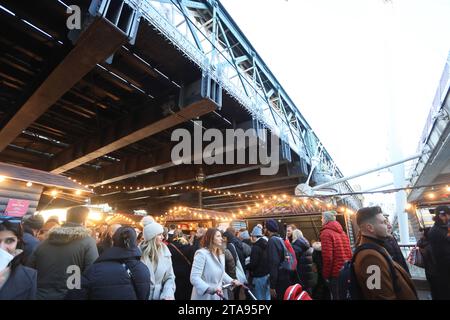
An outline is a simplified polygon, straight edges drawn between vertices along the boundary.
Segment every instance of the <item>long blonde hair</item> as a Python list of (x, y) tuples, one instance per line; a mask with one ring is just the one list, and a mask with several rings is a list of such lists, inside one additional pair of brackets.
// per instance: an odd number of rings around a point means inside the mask
[(157, 237), (155, 237), (151, 239), (143, 242), (142, 246), (142, 255), (141, 259), (143, 263), (147, 265), (148, 267), (153, 266), (153, 271), (154, 269), (155, 271), (158, 264), (159, 257), (158, 259), (159, 253), (162, 249), (162, 245), (165, 245), (162, 243), (159, 245), (157, 245), (156, 240)]
[(300, 229), (295, 229), (294, 231), (293, 229), (292, 236), (292, 242), (293, 242), (300, 238), (303, 238), (303, 234)]

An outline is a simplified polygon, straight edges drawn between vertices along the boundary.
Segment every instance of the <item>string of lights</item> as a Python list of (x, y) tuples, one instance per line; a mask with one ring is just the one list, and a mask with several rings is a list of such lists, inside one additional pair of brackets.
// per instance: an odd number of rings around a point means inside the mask
[[(284, 194), (280, 195), (258, 194), (247, 194), (243, 192), (233, 192), (226, 190), (219, 190), (212, 188), (197, 185), (173, 186), (146, 186), (102, 185), (93, 189), (97, 194), (101, 195), (103, 190), (107, 195), (109, 191), (118, 191), (122, 192), (139, 191), (147, 191), (151, 190), (169, 192), (173, 191), (192, 192), (204, 192), (227, 197), (234, 197), (244, 200), (256, 200), (255, 204), (249, 205), (247, 204), (232, 210), (228, 210), (227, 215), (221, 215), (208, 217), (208, 215), (203, 215), (188, 208), (188, 213), (192, 213), (194, 218), (213, 218), (220, 221), (230, 221), (231, 217), (235, 218), (247, 216), (255, 212), (261, 212), (271, 207), (275, 206), (280, 202), (291, 202), (292, 206), (302, 205), (306, 208), (318, 212), (325, 210), (334, 210), (343, 213), (354, 214), (353, 210), (344, 206), (338, 206), (335, 204), (338, 199), (344, 196), (355, 196), (367, 194), (385, 194), (403, 191), (410, 192), (415, 189), (432, 188), (426, 195), (430, 199), (437, 198), (436, 191), (444, 191), (444, 195), (450, 193), (450, 188), (449, 183), (438, 183), (425, 185), (369, 191), (360, 191), (322, 195), (298, 195), (292, 196)], [(172, 218), (176, 215), (185, 214), (182, 209), (187, 207), (178, 206), (171, 209), (157, 218), (162, 221), (168, 218)], [(412, 208), (413, 204), (407, 204), (405, 208), (407, 210)], [(70, 180), (77, 182), (74, 178)], [(78, 184), (83, 185), (79, 181)]]

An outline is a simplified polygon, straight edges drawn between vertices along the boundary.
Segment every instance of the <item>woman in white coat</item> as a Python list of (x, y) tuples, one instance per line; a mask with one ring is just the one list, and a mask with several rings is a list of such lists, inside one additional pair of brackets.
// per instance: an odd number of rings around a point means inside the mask
[(148, 267), (150, 274), (150, 291), (149, 300), (174, 300), (175, 292), (175, 277), (172, 265), (171, 254), (168, 248), (163, 242), (163, 227), (157, 223), (149, 216), (144, 218), (142, 221), (144, 228), (143, 233), (144, 241), (141, 245), (142, 254), (141, 261)]
[(220, 296), (224, 295), (221, 287), (225, 284), (233, 284), (235, 287), (241, 285), (239, 281), (231, 278), (225, 271), (225, 258), (221, 248), (222, 246), (222, 236), (219, 230), (210, 227), (202, 239), (201, 249), (197, 250), (195, 254), (190, 277), (190, 280), (193, 286), (191, 300), (220, 300)]

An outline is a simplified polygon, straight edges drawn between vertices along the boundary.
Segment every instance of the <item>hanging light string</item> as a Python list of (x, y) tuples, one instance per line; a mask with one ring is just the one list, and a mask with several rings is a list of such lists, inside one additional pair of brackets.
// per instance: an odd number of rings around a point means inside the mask
[[(71, 189), (70, 193), (69, 193), (68, 189), (59, 190), (58, 188), (51, 188), (52, 190), (48, 192), (45, 193), (49, 195), (53, 198), (56, 198), (63, 194), (72, 196), (81, 197), (86, 197), (88, 192), (88, 191), (80, 189), (74, 189), (76, 190)], [(14, 180), (14, 181), (23, 183), (27, 188), (31, 188), (34, 185), (32, 181), (25, 181), (16, 179), (6, 176), (4, 176), (0, 175), (0, 183), (2, 183), (8, 180)], [(41, 184), (35, 182), (36, 186)], [(84, 188), (88, 188), (87, 184)], [(70, 178), (68, 179), (76, 182)], [(82, 185), (83, 184), (79, 183), (78, 184), (82, 186)], [(92, 188), (91, 191), (93, 191)]]
[[(341, 196), (354, 196), (368, 194), (375, 194), (379, 193), (384, 194), (393, 193), (401, 191), (408, 191), (425, 188), (432, 188), (432, 191), (425, 194), (429, 199), (433, 199), (437, 197), (435, 192), (440, 190), (444, 185), (443, 193), (450, 193), (450, 188), (449, 183), (439, 183), (437, 184), (431, 184), (381, 190), (343, 193), (324, 195), (300, 195), (296, 196), (284, 195), (275, 195), (261, 194), (255, 195), (216, 189), (197, 185), (179, 186), (166, 186), (162, 187), (148, 186), (103, 185), (96, 187), (96, 191), (103, 190), (107, 195), (109, 191), (127, 192), (134, 191), (151, 191), (149, 190), (162, 191), (205, 192), (221, 196), (232, 197), (239, 199), (252, 199), (258, 200), (253, 205), (247, 204), (227, 211), (228, 216), (220, 215), (212, 217), (219, 221), (230, 221), (231, 217), (243, 217), (256, 212), (263, 212), (277, 206), (281, 202), (291, 202), (292, 206), (303, 205), (303, 210), (310, 211), (316, 211), (335, 210), (341, 213), (354, 214), (353, 210), (344, 206), (337, 206), (334, 204)], [(176, 218), (175, 215), (180, 215), (180, 211), (174, 208), (157, 218), (161, 221)], [(191, 210), (182, 214), (191, 213), (191, 218), (198, 219), (206, 219), (208, 216)], [(408, 210), (414, 205), (408, 204), (405, 209)], [(81, 185), (82, 183), (74, 180)]]

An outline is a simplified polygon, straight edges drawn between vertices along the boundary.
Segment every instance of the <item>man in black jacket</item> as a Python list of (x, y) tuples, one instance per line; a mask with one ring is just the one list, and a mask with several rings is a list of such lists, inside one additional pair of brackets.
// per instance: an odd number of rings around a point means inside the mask
[(387, 215), (384, 215), (387, 223), (388, 231), (388, 236), (385, 238), (384, 243), (384, 247), (388, 252), (394, 261), (400, 264), (409, 275), (410, 273), (408, 266), (401, 250), (396, 239), (392, 233), (392, 226)]
[(251, 234), (251, 240), (253, 244), (250, 257), (250, 262), (247, 266), (247, 268), (250, 272), (252, 278), (252, 282), (255, 291), (255, 295), (258, 300), (270, 300), (270, 293), (269, 270), (268, 260), (267, 253), (267, 241), (263, 238), (263, 234), (262, 230), (259, 226), (255, 226)]
[(431, 248), (431, 252), (435, 265), (435, 273), (432, 277), (431, 284), (431, 288), (432, 298), (435, 300), (450, 300), (450, 238), (448, 235), (448, 223), (450, 219), (450, 208), (447, 206), (438, 206), (434, 211), (435, 216), (434, 219), (435, 223), (428, 233), (428, 238)]
[(270, 293), (273, 299), (279, 300), (283, 300), (284, 293), (289, 286), (294, 284), (295, 280), (295, 274), (291, 272), (279, 272), (282, 264), (285, 258), (285, 246), (283, 240), (280, 236), (278, 223), (272, 219), (265, 220), (266, 233), (269, 238), (267, 248), (268, 261), (270, 277)]
[(24, 252), (25, 258), (28, 258), (34, 250), (39, 244), (41, 242), (37, 238), (38, 233), (44, 224), (44, 218), (40, 215), (29, 216), (26, 220), (24, 219), (22, 223), (24, 232), (23, 236), (24, 246)]

